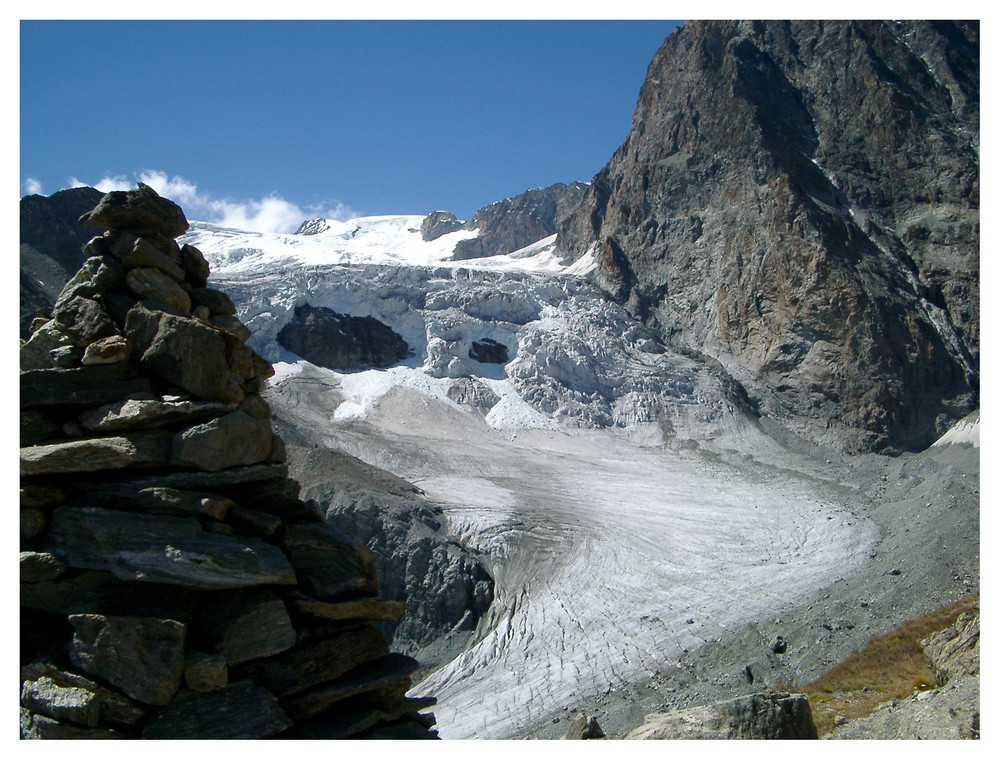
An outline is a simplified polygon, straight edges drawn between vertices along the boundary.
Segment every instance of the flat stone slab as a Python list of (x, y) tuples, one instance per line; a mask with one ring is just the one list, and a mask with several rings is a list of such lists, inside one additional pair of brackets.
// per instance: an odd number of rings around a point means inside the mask
[(127, 734), (111, 729), (85, 727), (59, 721), (21, 708), (20, 715), (20, 728), (21, 738), (30, 740), (53, 739), (89, 740), (94, 739), (126, 739), (130, 738)]
[(266, 660), (250, 662), (233, 669), (234, 677), (249, 678), (281, 698), (300, 692), (336, 678), (363, 663), (388, 655), (388, 647), (382, 634), (369, 625), (362, 625), (333, 635), (329, 638), (293, 649)]
[(115, 432), (141, 429), (146, 430), (180, 423), (195, 424), (226, 414), (234, 409), (234, 405), (217, 402), (195, 401), (181, 401), (169, 402), (151, 399), (126, 399), (80, 414), (78, 418), (80, 424), (84, 429), (99, 432)]
[[(21, 668), (21, 679), (26, 684), (43, 679), (62, 687), (79, 689), (93, 694), (98, 708), (98, 715), (100, 719), (120, 724), (133, 725), (146, 717), (146, 711), (122, 693), (96, 683), (78, 674), (63, 670), (49, 663), (38, 661)], [(55, 718), (60, 716), (48, 715)]]
[(298, 614), (318, 619), (333, 620), (342, 620), (357, 619), (375, 622), (396, 622), (406, 611), (406, 602), (373, 598), (339, 602), (324, 602), (307, 598), (303, 596), (289, 600), (289, 607)]
[(333, 597), (339, 594), (359, 592), (377, 594), (377, 581), (373, 562), (362, 547), (356, 547), (346, 544), (332, 527), (322, 523), (287, 525), (282, 545), (296, 571), (301, 587), (310, 594), (321, 599)]
[(164, 466), (169, 464), (172, 435), (166, 432), (142, 432), (118, 436), (77, 440), (59, 443), (37, 445), (20, 449), (20, 476), (68, 474)]
[(144, 582), (165, 583), (192, 589), (210, 590), (243, 588), (260, 585), (296, 585), (295, 572), (280, 549), (258, 539), (229, 536), (207, 532), (196, 535), (183, 536), (157, 546), (150, 546), (137, 551), (124, 550), (116, 552), (112, 559), (112, 572), (119, 578)]
[(270, 420), (257, 419), (241, 411), (235, 411), (202, 424), (194, 426), (175, 435), (172, 446), (171, 464), (213, 472), (237, 466), (253, 465), (266, 460), (272, 449), (272, 430)]
[(249, 681), (241, 681), (208, 693), (189, 692), (181, 695), (172, 703), (149, 720), (142, 732), (142, 739), (260, 739), (273, 736), (291, 726), (291, 722), (271, 693)]
[(96, 365), (66, 369), (35, 369), (20, 373), (20, 408), (40, 406), (97, 406), (128, 398), (153, 397), (152, 386), (148, 378), (141, 377), (127, 362), (105, 365)]
[(202, 533), (200, 523), (194, 518), (188, 518), (148, 515), (93, 508), (61, 507), (52, 511), (49, 528), (42, 542), (41, 548), (59, 556), (69, 567), (96, 570), (111, 570), (113, 558), (121, 552), (163, 549), (172, 542)]
[[(172, 472), (160, 475), (136, 478), (116, 483), (113, 488), (122, 492), (133, 491), (153, 487), (165, 487), (194, 490), (201, 489), (211, 490), (239, 486), (256, 486), (265, 487), (272, 481), (284, 480), (288, 474), (287, 464), (259, 464), (245, 467), (237, 467), (217, 472)], [(109, 484), (106, 480), (96, 481), (89, 481), (82, 479), (74, 482), (74, 487), (82, 491), (109, 490)], [(254, 505), (258, 510), (262, 507)]]
[(178, 617), (187, 617), (197, 601), (197, 591), (169, 585), (146, 583), (130, 583), (117, 578), (109, 572), (95, 571), (77, 571), (65, 575), (54, 581), (38, 583), (21, 583), (20, 588), (20, 603), (24, 607), (62, 615), (92, 613), (117, 614), (141, 607), (173, 610)]
[(182, 683), (184, 668), (184, 654), (187, 626), (177, 620), (84, 614), (68, 616), (69, 621), (76, 631), (69, 648), (69, 656), (74, 665), (113, 684), (130, 697), (146, 704), (167, 705)]
[(362, 664), (341, 677), (310, 690), (284, 700), (283, 705), (288, 714), (296, 721), (305, 720), (321, 715), (338, 702), (356, 695), (374, 691), (396, 690), (401, 698), (410, 687), (412, 675), (420, 665), (414, 658), (397, 653), (391, 653), (375, 661)]

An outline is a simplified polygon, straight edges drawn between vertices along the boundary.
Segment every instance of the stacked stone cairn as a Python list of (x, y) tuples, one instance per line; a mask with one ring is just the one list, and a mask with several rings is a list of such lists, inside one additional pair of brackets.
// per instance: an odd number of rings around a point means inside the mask
[(316, 503), (298, 500), (298, 484), (288, 478), (283, 443), (272, 431), (270, 408), (260, 395), (273, 368), (244, 344), (250, 334), (226, 294), (207, 287), (209, 264), (196, 248), (175, 242), (189, 227), (180, 207), (141, 184), (134, 190), (110, 193), (80, 221), (108, 229), (83, 249), (90, 257), (65, 287), (49, 316), (35, 321), (31, 338), (21, 346), (20, 509), (21, 732), (23, 738), (434, 738), (431, 698), (406, 698), (417, 661), (390, 651), (375, 623), (399, 619), (404, 604), (378, 599), (373, 557), (363, 547), (346, 541), (325, 523)]

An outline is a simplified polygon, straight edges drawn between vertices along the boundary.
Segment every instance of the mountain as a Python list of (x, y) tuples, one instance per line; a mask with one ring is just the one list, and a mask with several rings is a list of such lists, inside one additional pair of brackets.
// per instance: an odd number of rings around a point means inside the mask
[(57, 192), (50, 196), (29, 195), (20, 199), (20, 333), (22, 338), (28, 338), (30, 325), (40, 309), (51, 308), (64, 284), (86, 259), (81, 250), (84, 244), (103, 230), (77, 222), (79, 217), (96, 206), (104, 194), (94, 188), (82, 187)]
[(561, 223), (556, 249), (566, 259), (595, 261), (594, 281), (673, 344), (715, 359), (744, 386), (762, 413), (815, 438), (857, 450), (922, 449), (979, 402), (979, 35), (977, 23), (927, 22), (688, 22), (674, 32), (654, 56), (641, 89), (630, 134), (589, 186), (582, 204)]
[[(710, 23), (688, 23), (668, 39), (649, 67), (629, 137), (591, 183), (508, 198), (462, 222), (449, 213), (306, 220), (295, 234), (267, 235), (194, 222), (177, 243), (201, 250), (211, 269), (215, 321), (274, 367), (262, 396), (287, 447), (288, 470), (332, 530), (371, 551), (386, 598), (408, 606), (399, 624), (378, 623), (395, 648), (422, 661), (417, 693), (437, 697), (436, 721), (443, 738), (558, 738), (580, 715), (597, 716), (608, 735), (623, 735), (649, 715), (812, 681), (873, 637), (979, 588), (979, 432), (978, 401), (978, 50), (976, 26), (941, 23)], [(23, 355), (69, 366), (76, 356), (40, 327)], [(64, 438), (78, 429), (61, 417), (39, 434)], [(484, 256), (457, 258), (464, 247)]]

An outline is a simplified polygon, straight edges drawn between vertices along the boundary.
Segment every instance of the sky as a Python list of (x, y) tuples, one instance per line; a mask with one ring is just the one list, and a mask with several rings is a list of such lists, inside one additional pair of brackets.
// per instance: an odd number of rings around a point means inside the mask
[(47, 194), (76, 185), (92, 185), (104, 191), (129, 187), (140, 179), (181, 204), (189, 218), (262, 231), (292, 232), (306, 218), (391, 214), (425, 214), (441, 208), (467, 220), (477, 208), (533, 187), (592, 178), (605, 164), (629, 132), (632, 113), (650, 59), (677, 23), (662, 21), (20, 21), (20, 194)]

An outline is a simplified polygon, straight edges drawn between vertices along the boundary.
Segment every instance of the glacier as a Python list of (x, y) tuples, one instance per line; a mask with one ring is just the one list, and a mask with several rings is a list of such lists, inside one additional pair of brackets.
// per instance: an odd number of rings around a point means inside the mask
[[(412, 693), (436, 695), (439, 732), (446, 738), (514, 738), (560, 714), (582, 696), (621, 688), (743, 624), (780, 611), (865, 566), (879, 537), (876, 526), (857, 512), (816, 462), (786, 449), (763, 429), (736, 385), (702, 357), (677, 354), (584, 279), (593, 257), (571, 268), (561, 265), (551, 237), (506, 255), (457, 262), (449, 259), (454, 244), (477, 233), (461, 230), (426, 243), (419, 238), (421, 216), (379, 216), (341, 222), (314, 219), (293, 235), (264, 235), (194, 223), (181, 241), (198, 246), (212, 265), (212, 283), (230, 294), (244, 323), (254, 331), (249, 344), (277, 368), (267, 396), (276, 414), (309, 432), (314, 443), (346, 452), (413, 482), (441, 509), (450, 533), (482, 556), (496, 583), (495, 600), (464, 653), (415, 686)], [(403, 336), (411, 350), (408, 359), (386, 370), (340, 371), (316, 366), (283, 349), (275, 338), (297, 307), (306, 304), (381, 321)], [(510, 355), (506, 364), (482, 363), (469, 355), (473, 342), (502, 343)]]

